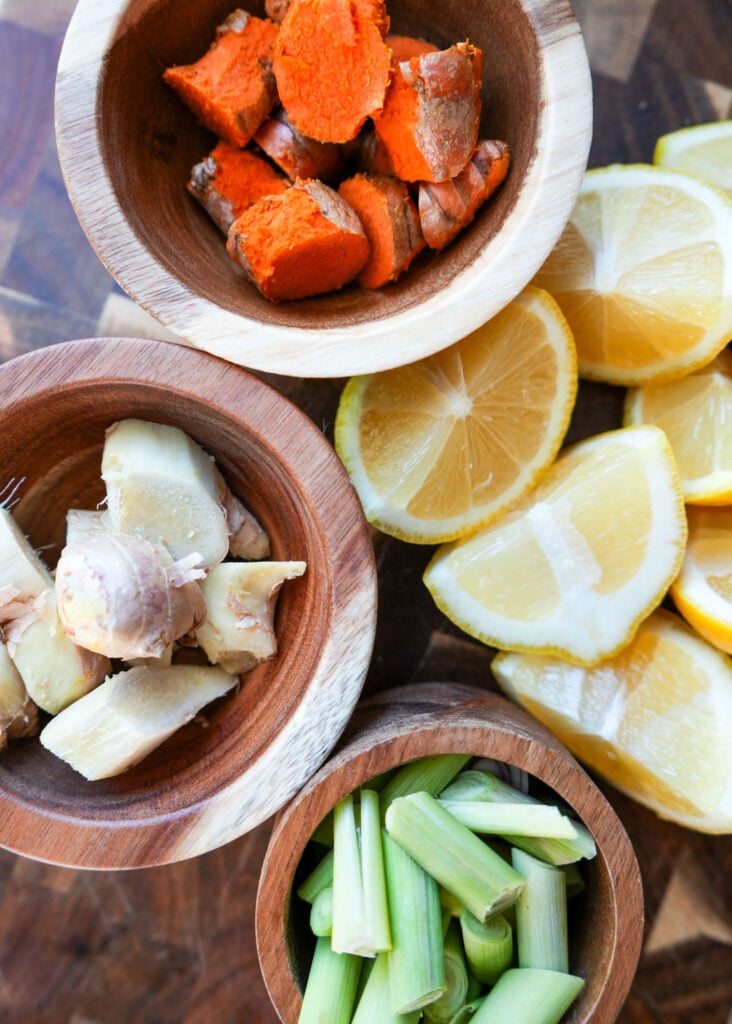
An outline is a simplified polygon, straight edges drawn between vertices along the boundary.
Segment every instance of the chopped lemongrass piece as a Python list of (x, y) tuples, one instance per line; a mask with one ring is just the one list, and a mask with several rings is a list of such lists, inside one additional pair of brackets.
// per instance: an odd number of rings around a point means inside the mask
[[(463, 772), (445, 789), (439, 795), (441, 800), (456, 800), (480, 801), (492, 804), (521, 803), (527, 806), (541, 804), (538, 800), (509, 785), (490, 773), (472, 769)], [(573, 862), (583, 858), (592, 859), (596, 854), (596, 846), (590, 833), (581, 822), (570, 819), (577, 835), (572, 839), (539, 838), (508, 834), (503, 837), (514, 846), (525, 851), (538, 858), (555, 865)]]
[(442, 886), (439, 886), (439, 894), (441, 906), (445, 912), (454, 917), (459, 917), (464, 908), (462, 903), (454, 897), (455, 896)]
[(332, 951), (328, 937), (318, 937), (304, 994), (298, 1024), (351, 1024), (351, 1021), (362, 963), (358, 957), (348, 954), (340, 954)]
[(332, 887), (333, 883), (333, 850), (331, 849), (300, 885), (297, 890), (297, 895), (306, 902), (312, 904), (319, 893), (325, 888)]
[(470, 759), (470, 755), (456, 754), (445, 754), (424, 757), (402, 766), (383, 788), (380, 794), (382, 817), (390, 803), (396, 799), (417, 792), (426, 792), (436, 797), (450, 783)]
[(360, 955), (373, 955), (371, 939), (365, 919), (364, 894), (359, 844), (354, 811), (353, 797), (350, 793), (335, 805), (334, 812), (333, 908), (333, 922), (331, 940), (332, 949), (336, 952)]
[(568, 969), (568, 935), (565, 876), (561, 869), (545, 863), (518, 849), (514, 849), (512, 856), (514, 866), (527, 880), (516, 905), (516, 923), (519, 967), (541, 968), (566, 973)]
[(460, 915), (460, 924), (467, 962), (473, 975), (481, 982), (488, 985), (494, 985), (500, 976), (512, 965), (513, 955), (513, 934), (511, 926), (502, 914), (491, 915), (485, 923), (479, 921), (467, 910)]
[(451, 1019), (449, 1024), (468, 1024), (472, 1019), (484, 1000), (484, 995), (473, 999), (463, 1005)]
[(311, 841), (318, 843), (325, 846), (332, 847), (333, 843), (333, 814), (331, 810), (321, 821), (316, 828), (311, 837)]
[(570, 839), (576, 838), (577, 832), (570, 819), (563, 815), (556, 806), (550, 806), (542, 804), (506, 803), (495, 804), (477, 801), (459, 800), (451, 800), (440, 798), (439, 803), (462, 823), (472, 831), (484, 834), (504, 835), (508, 833), (517, 836)]
[(394, 1014), (391, 1009), (388, 958), (388, 953), (377, 954), (360, 998), (351, 1024), (417, 1024), (422, 1012), (418, 1009), (407, 1014)]
[(424, 1007), (424, 1018), (434, 1024), (448, 1024), (456, 1012), (466, 1002), (468, 989), (468, 973), (462, 943), (459, 923), (452, 918), (444, 940), (444, 954), (446, 990), (438, 999)]
[(515, 902), (523, 885), (523, 877), (467, 828), (459, 822), (432, 797), (427, 793), (417, 793), (395, 800), (387, 809), (386, 826), (389, 834), (431, 875), (480, 920), (485, 920), (489, 914), (499, 911)]
[(360, 796), (361, 851), (364, 910), (365, 919), (373, 953), (389, 950), (392, 946), (384, 865), (382, 833), (378, 794), (372, 790), (362, 789)]
[(483, 984), (475, 976), (470, 969), (469, 964), (468, 965), (468, 990), (466, 998), (466, 1003), (472, 1002), (482, 995), (483, 991)]
[(503, 974), (496, 984), (487, 994), (478, 1010), (471, 1020), (471, 1024), (549, 1024), (559, 1024), (562, 1017), (584, 986), (584, 979), (575, 976), (549, 970), (526, 968), (512, 968)]
[(567, 901), (583, 892), (586, 886), (581, 872), (576, 862), (562, 866), (565, 877)]
[(312, 902), (310, 914), (310, 928), (313, 934), (318, 937), (332, 935), (333, 915), (333, 887), (326, 887), (320, 891)]
[(525, 794), (529, 793), (529, 774), (525, 771), (514, 766), (488, 758), (480, 758), (472, 764), (472, 769), (490, 773), (503, 780), (506, 784), (511, 786)]
[(392, 948), (388, 955), (391, 1010), (397, 1014), (408, 1014), (423, 1007), (438, 998), (446, 988), (444, 964), (441, 912), (437, 884), (433, 878), (395, 842), (388, 835), (384, 837), (384, 851), (392, 937)]

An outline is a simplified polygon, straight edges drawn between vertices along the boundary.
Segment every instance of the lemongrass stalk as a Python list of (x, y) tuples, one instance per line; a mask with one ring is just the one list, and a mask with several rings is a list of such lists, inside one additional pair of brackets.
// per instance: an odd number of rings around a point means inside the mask
[(529, 773), (515, 766), (489, 758), (481, 758), (472, 763), (472, 769), (490, 773), (502, 780), (511, 786), (525, 794), (529, 793)]
[(512, 968), (503, 974), (496, 984), (487, 994), (478, 1010), (471, 1019), (471, 1024), (558, 1024), (565, 1013), (584, 986), (583, 979), (572, 975), (535, 968)]
[(425, 757), (402, 766), (386, 784), (380, 794), (382, 813), (382, 818), (390, 803), (396, 799), (417, 792), (427, 792), (436, 797), (452, 781), (470, 759), (470, 755), (454, 754), (444, 754)]
[(425, 1006), (423, 1011), (425, 1019), (433, 1024), (448, 1024), (452, 1017), (466, 1001), (469, 981), (459, 924), (452, 917), (444, 939), (444, 955), (446, 990), (435, 1001)]
[(303, 997), (298, 1024), (350, 1024), (353, 1010), (362, 962), (358, 957), (348, 954), (338, 954), (331, 949), (329, 937), (318, 937)]
[(475, 976), (470, 969), (469, 963), (468, 966), (468, 991), (466, 997), (466, 1003), (472, 1003), (480, 997), (483, 993), (483, 984)]
[(327, 847), (332, 847), (333, 843), (333, 812), (329, 811), (318, 825), (311, 836), (311, 841), (318, 843)]
[(513, 965), (513, 934), (511, 926), (502, 914), (493, 915), (485, 922), (480, 922), (468, 911), (464, 911), (459, 918), (467, 963), (473, 975), (481, 982), (488, 985), (494, 985), (502, 973)]
[(437, 884), (400, 846), (386, 835), (384, 839), (384, 848), (387, 886), (392, 934), (392, 949), (388, 954), (391, 1012), (398, 1014), (407, 1014), (419, 1009), (438, 998), (445, 989), (445, 978), (441, 914)]
[(298, 896), (305, 901), (312, 904), (322, 890), (333, 886), (333, 867), (334, 857), (332, 848), (311, 872), (296, 890)]
[(391, 949), (392, 945), (384, 865), (382, 832), (379, 805), (379, 795), (374, 791), (364, 788), (360, 793), (361, 838), (361, 860), (364, 898), (364, 911), (367, 928), (371, 941), (370, 949), (373, 954)]
[(440, 903), (443, 911), (449, 914), (453, 917), (459, 917), (464, 908), (462, 903), (458, 900), (443, 886), (439, 886), (439, 891)]
[(388, 954), (379, 952), (376, 957), (357, 1005), (351, 1024), (417, 1024), (422, 1012), (418, 1009), (406, 1014), (394, 1014), (391, 1009), (389, 977)]
[(516, 926), (519, 967), (541, 968), (566, 973), (568, 969), (568, 936), (565, 875), (561, 869), (545, 863), (518, 849), (513, 850), (513, 866), (526, 878), (526, 883), (516, 904)]
[(361, 861), (352, 793), (337, 803), (334, 809), (333, 884), (333, 919), (331, 943), (333, 951), (360, 955), (373, 955), (371, 949), (371, 939), (366, 921)]
[(327, 887), (319, 892), (311, 905), (310, 918), (310, 927), (313, 934), (318, 937), (331, 936), (333, 921), (333, 887)]
[(474, 1015), (480, 1007), (484, 999), (484, 995), (469, 1000), (460, 1008), (450, 1021), (449, 1024), (469, 1024), (473, 1019)]
[(429, 793), (421, 792), (397, 799), (388, 808), (386, 818), (387, 831), (424, 869), (480, 920), (485, 920), (490, 914), (501, 910), (515, 901), (523, 885), (522, 876), (446, 810)]
[(585, 890), (585, 881), (579, 868), (576, 863), (561, 866), (565, 876), (567, 900), (570, 900)]
[(439, 803), (472, 831), (485, 834), (524, 836), (543, 838), (575, 839), (578, 833), (570, 819), (562, 814), (556, 806), (540, 804), (510, 803), (492, 804), (479, 801), (452, 800), (440, 798)]
[[(535, 798), (509, 785), (490, 773), (472, 769), (460, 773), (454, 781), (439, 794), (441, 800), (457, 800), (480, 801), (488, 803), (521, 803), (527, 806), (542, 803)], [(505, 839), (513, 845), (548, 863), (558, 865), (576, 861), (582, 858), (591, 859), (596, 855), (596, 847), (592, 836), (583, 824), (571, 818), (577, 836), (572, 839), (535, 838), (511, 834), (504, 835)]]

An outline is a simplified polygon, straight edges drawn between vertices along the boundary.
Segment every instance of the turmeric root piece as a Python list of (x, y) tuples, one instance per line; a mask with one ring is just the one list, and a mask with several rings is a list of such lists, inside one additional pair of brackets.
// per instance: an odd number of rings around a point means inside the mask
[(507, 144), (498, 140), (481, 140), (464, 169), (453, 180), (436, 183), (421, 183), (419, 187), (418, 204), (420, 220), (424, 237), (429, 247), (436, 250), (442, 249), (472, 220), (480, 206), (498, 187), (506, 177), (510, 162), (510, 153)]
[(30, 698), (20, 675), (9, 656), (4, 643), (0, 643), (0, 750), (5, 748), (9, 739), (35, 735), (38, 730), (38, 721), (37, 708)]
[(385, 145), (395, 174), (406, 181), (445, 181), (458, 175), (469, 159), (477, 143), (481, 104), (482, 52), (465, 41), (441, 51), (427, 53), (400, 64), (394, 63), (392, 80), (381, 112), (374, 115), (375, 130)]
[(361, 270), (369, 257), (369, 243), (357, 215), (333, 189), (318, 181), (298, 181), (282, 195), (265, 197), (253, 205), (236, 220), (229, 231), (227, 247), (231, 257), (240, 263), (249, 277), (266, 298), (275, 301), (297, 299), (341, 288)]
[(255, 133), (254, 140), (261, 148), (284, 172), (290, 180), (316, 178), (326, 182), (338, 176), (343, 169), (344, 161), (341, 147), (334, 143), (323, 143), (305, 136), (293, 126), (283, 108), (279, 108)]
[(404, 182), (390, 176), (359, 174), (341, 183), (339, 192), (359, 216), (370, 245), (370, 258), (356, 277), (363, 287), (377, 288), (395, 279), (408, 267), (412, 260), (425, 246), (417, 209)]
[(407, 62), (413, 58), (418, 57), (426, 53), (434, 52), (438, 52), (438, 47), (427, 41), (415, 37), (389, 34), (386, 38), (386, 43), (391, 49), (394, 60), (398, 63)]
[(193, 64), (174, 66), (164, 72), (164, 79), (178, 94), (205, 127), (235, 147), (244, 147), (275, 104), (277, 93), (272, 67), (273, 49), (278, 27), (274, 22), (254, 17), (238, 8), (217, 29), (215, 39), (206, 54)]
[(248, 150), (236, 148), (221, 140), (207, 157), (193, 167), (187, 189), (200, 203), (222, 232), (226, 234), (231, 224), (242, 212), (264, 195), (281, 193), (291, 184), (265, 160)]
[(291, 0), (287, 13), (281, 24), (275, 45), (273, 68), (280, 98), (292, 123), (305, 135), (322, 142), (344, 143), (354, 138), (367, 117), (382, 107), (391, 71), (391, 53), (384, 40), (388, 27), (388, 18), (383, 0)]
[(375, 131), (374, 127), (364, 127), (355, 141), (353, 147), (353, 164), (358, 171), (366, 173), (388, 175), (393, 175), (393, 168), (386, 147)]

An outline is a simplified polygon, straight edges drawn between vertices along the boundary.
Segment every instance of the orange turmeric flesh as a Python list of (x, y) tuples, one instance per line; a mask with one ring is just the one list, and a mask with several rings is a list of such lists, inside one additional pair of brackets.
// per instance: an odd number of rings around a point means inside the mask
[(480, 140), (471, 158), (459, 175), (449, 181), (434, 183), (421, 183), (419, 187), (418, 203), (421, 226), (427, 245), (436, 250), (444, 248), (474, 217), (479, 208), (504, 180), (508, 172), (510, 161), (510, 153), (507, 144), (499, 140)]
[(340, 174), (344, 165), (344, 160), (341, 147), (333, 143), (322, 143), (305, 136), (292, 125), (284, 109), (280, 107), (255, 133), (254, 140), (260, 147), (286, 174), (293, 181), (297, 178), (318, 178), (326, 182), (331, 180)]
[(257, 18), (237, 9), (218, 27), (215, 39), (206, 54), (195, 63), (168, 68), (164, 73), (164, 79), (178, 94), (204, 126), (233, 146), (244, 147), (275, 104), (277, 97), (276, 86), (272, 68), (273, 49), (279, 27), (271, 21)]
[(406, 181), (445, 181), (458, 175), (469, 159), (477, 143), (481, 106), (482, 52), (467, 42), (457, 44), (445, 50), (423, 54), (406, 62), (394, 64), (391, 83), (381, 112), (373, 116), (376, 132), (385, 145), (395, 174)]
[(370, 257), (357, 276), (358, 283), (367, 288), (378, 288), (398, 278), (425, 245), (417, 210), (405, 183), (391, 176), (358, 174), (340, 184), (339, 193), (355, 211), (362, 224), (370, 245)]
[(407, 36), (390, 34), (386, 38), (387, 45), (390, 47), (394, 60), (399, 63), (408, 61), (429, 52), (436, 52), (439, 48), (431, 43), (418, 38)]
[(263, 198), (246, 210), (232, 225), (229, 231), (227, 246), (230, 256), (239, 262), (264, 296), (273, 301), (297, 299), (340, 288), (359, 273), (369, 256), (369, 244), (358, 217), (335, 191), (319, 181), (298, 181), (284, 193)]
[(220, 229), (226, 234), (231, 224), (243, 211), (263, 196), (283, 192), (291, 183), (265, 160), (248, 150), (235, 148), (222, 140), (205, 159), (193, 167), (187, 189), (200, 203)]
[(388, 26), (388, 18), (383, 0), (291, 0), (276, 40), (273, 67), (280, 99), (295, 127), (305, 135), (322, 142), (344, 143), (354, 138), (367, 117), (382, 107), (390, 76), (391, 53), (384, 40)]

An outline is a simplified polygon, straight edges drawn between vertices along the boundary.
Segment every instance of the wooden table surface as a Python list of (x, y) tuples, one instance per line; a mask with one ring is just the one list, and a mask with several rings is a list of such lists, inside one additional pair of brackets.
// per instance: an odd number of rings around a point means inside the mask
[[(268, 824), (223, 849), (174, 866), (133, 872), (94, 873), (43, 865), (0, 850), (0, 1023), (11, 1024), (272, 1024), (276, 1021), (258, 972), (252, 920), (258, 872), (269, 835)], [(165, 337), (165, 331), (132, 304), (112, 281), (88, 245), (66, 197), (53, 141), (53, 91), (56, 61), (74, 0), (0, 0), (0, 360), (71, 338), (111, 335)], [(729, 0), (574, 0), (590, 55), (595, 95), (595, 126), (590, 165), (651, 160), (656, 136), (687, 124), (732, 117), (732, 7)], [(666, 823), (603, 785), (630, 834), (642, 867), (647, 917), (644, 949), (637, 976), (619, 1020), (623, 1024), (732, 1024), (732, 837), (706, 837)], [(412, 681), (442, 678), (487, 685), (490, 651), (460, 635), (438, 614), (419, 578), (431, 552), (376, 535), (381, 611), (367, 693)], [(618, 423), (620, 389), (583, 386), (570, 434), (572, 439)], [(328, 434), (331, 430), (340, 381), (271, 380), (296, 401)]]

